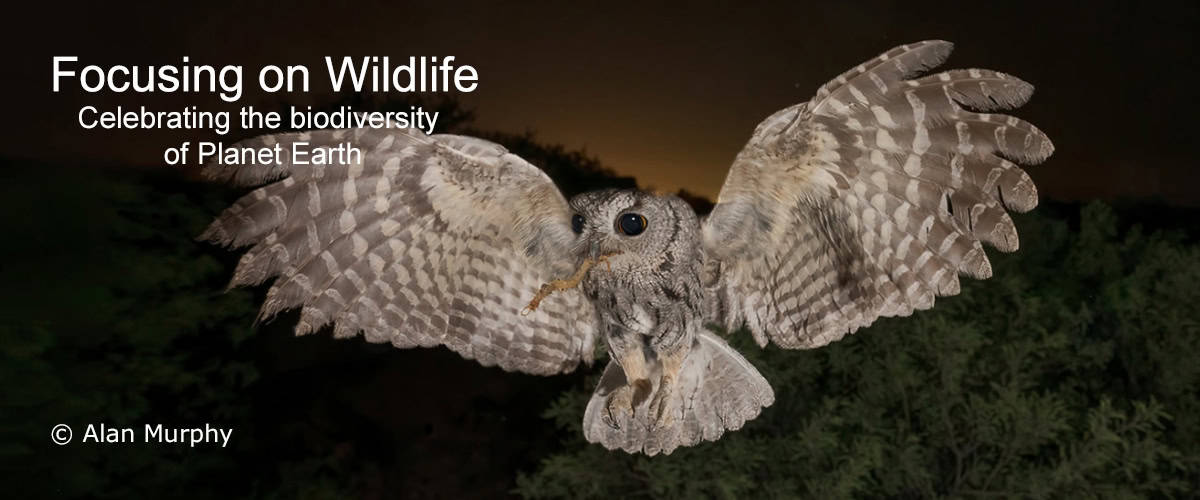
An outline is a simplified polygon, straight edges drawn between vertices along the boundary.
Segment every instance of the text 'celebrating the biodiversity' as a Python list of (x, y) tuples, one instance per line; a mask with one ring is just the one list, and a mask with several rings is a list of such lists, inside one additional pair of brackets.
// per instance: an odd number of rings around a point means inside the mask
[[(211, 95), (226, 103), (239, 103), (238, 109), (207, 109), (191, 104), (171, 109), (158, 109), (144, 104), (107, 107), (89, 104), (79, 107), (75, 117), (78, 127), (87, 130), (163, 130), (194, 131), (225, 137), (238, 130), (250, 135), (286, 131), (373, 128), (415, 129), (427, 134), (434, 133), (440, 113), (417, 105), (378, 111), (343, 105), (332, 109), (295, 105), (270, 107), (261, 103), (240, 105), (247, 97), (246, 68), (241, 65), (213, 65), (199, 63), (183, 56), (179, 64), (153, 65), (109, 65), (87, 64), (75, 56), (57, 56), (52, 59), (52, 92), (81, 91), (88, 94), (168, 94)], [(457, 64), (454, 56), (413, 56), (395, 59), (387, 56), (346, 57), (323, 57), (323, 69), (327, 86), (318, 90), (338, 95), (355, 94), (364, 96), (386, 94), (472, 92), (479, 88), (479, 73), (473, 66)], [(285, 158), (314, 164), (351, 163), (361, 160), (361, 152), (351, 143), (308, 149), (303, 140), (291, 144), (286, 154), (277, 148), (246, 148), (220, 141), (187, 141), (163, 150), (163, 162), (169, 165), (192, 165), (208, 163), (278, 164)], [(265, 65), (252, 72), (258, 95), (305, 93), (313, 92), (312, 73), (307, 65)]]

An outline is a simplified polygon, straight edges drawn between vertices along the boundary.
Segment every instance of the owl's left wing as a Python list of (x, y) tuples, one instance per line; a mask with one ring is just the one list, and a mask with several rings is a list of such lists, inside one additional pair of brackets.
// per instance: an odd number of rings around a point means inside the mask
[(1054, 151), (1049, 139), (1034, 126), (1017, 118), (986, 112), (1017, 107), (1029, 98), (1033, 87), (1013, 77), (989, 70), (954, 70), (911, 79), (944, 61), (952, 47), (948, 42), (930, 41), (898, 47), (860, 65), (822, 86), (811, 101), (778, 111), (760, 124), (733, 164), (716, 205), (701, 227), (707, 267), (713, 276), (714, 320), (732, 329), (746, 323), (761, 346), (770, 341), (787, 348), (816, 348), (872, 323), (879, 316), (906, 315), (932, 306), (935, 298), (959, 293), (958, 273), (981, 279), (991, 276), (991, 267), (980, 241), (1006, 252), (1018, 248), (1017, 232), (1005, 208), (1024, 213), (1038, 203), (1035, 187), (1025, 172), (1011, 161), (1038, 164)]
[[(238, 143), (235, 148), (281, 147), (282, 161), (277, 165), (209, 165), (208, 176), (241, 184), (265, 184), (237, 201), (214, 221), (201, 238), (233, 246), (252, 245), (238, 264), (232, 285), (256, 284), (275, 277), (260, 314), (267, 317), (287, 308), (302, 307), (296, 334), (307, 334), (333, 322), (335, 337), (352, 337), (362, 332), (369, 342), (389, 342), (400, 348), (443, 345), (469, 359), (511, 370), (537, 374), (561, 373), (592, 360), (597, 318), (590, 304), (574, 289), (551, 297), (535, 312), (524, 317), (518, 314), (541, 284), (574, 269), (568, 250), (574, 241), (566, 200), (542, 171), (496, 144), (470, 137), (426, 134), (413, 130), (353, 129), (270, 135)], [(363, 154), (349, 163), (309, 164), (314, 158), (291, 153), (351, 144)]]

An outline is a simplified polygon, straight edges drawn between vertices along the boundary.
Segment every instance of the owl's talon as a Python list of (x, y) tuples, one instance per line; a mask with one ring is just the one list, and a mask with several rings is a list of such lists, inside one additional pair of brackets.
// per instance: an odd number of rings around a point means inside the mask
[(636, 412), (636, 408), (648, 399), (652, 388), (650, 381), (645, 379), (636, 380), (632, 383), (618, 388), (608, 395), (605, 402), (605, 410), (601, 417), (602, 421), (614, 429), (621, 429), (620, 423), (622, 419), (632, 418)]
[(612, 412), (612, 408), (607, 406), (603, 414), (602, 412), (601, 419), (602, 421), (611, 428), (615, 430), (620, 430), (620, 426)]
[(605, 411), (601, 416), (604, 423), (615, 429), (620, 429), (620, 419), (630, 417), (635, 413), (633, 402), (634, 391), (632, 386), (626, 385), (615, 390), (607, 396), (605, 403)]
[(674, 418), (670, 395), (670, 390), (664, 390), (660, 388), (651, 402), (649, 409), (653, 419), (650, 429), (659, 429), (669, 427), (674, 424)]

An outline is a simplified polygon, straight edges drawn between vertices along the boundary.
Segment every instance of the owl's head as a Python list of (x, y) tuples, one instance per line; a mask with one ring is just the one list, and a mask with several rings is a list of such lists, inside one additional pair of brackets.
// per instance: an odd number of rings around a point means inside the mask
[(698, 243), (698, 219), (693, 209), (681, 198), (671, 195), (658, 195), (636, 190), (608, 189), (583, 193), (572, 198), (569, 203), (572, 211), (571, 225), (577, 239), (576, 251), (580, 258), (621, 253), (609, 260), (613, 268), (629, 271), (669, 271), (672, 266), (687, 267), (682, 264), (695, 260)]

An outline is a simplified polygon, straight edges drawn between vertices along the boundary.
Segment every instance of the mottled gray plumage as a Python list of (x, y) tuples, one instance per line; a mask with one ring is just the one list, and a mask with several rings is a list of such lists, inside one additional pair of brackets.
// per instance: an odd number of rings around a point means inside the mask
[[(613, 449), (654, 454), (716, 438), (741, 426), (774, 401), (771, 387), (749, 363), (703, 325), (712, 322), (734, 330), (745, 323), (758, 343), (791, 348), (817, 348), (886, 316), (903, 316), (959, 291), (958, 273), (982, 279), (992, 274), (982, 241), (1006, 252), (1017, 249), (1017, 233), (1005, 209), (1027, 211), (1038, 203), (1031, 179), (1012, 161), (1030, 164), (1044, 160), (1054, 150), (1045, 135), (1023, 120), (988, 112), (1018, 107), (1031, 96), (1032, 86), (1002, 73), (972, 69), (917, 76), (943, 62), (952, 45), (933, 40), (898, 47), (847, 72), (821, 87), (810, 101), (781, 110), (762, 122), (735, 160), (713, 212), (701, 221), (681, 199), (626, 189), (583, 193), (568, 202), (540, 170), (495, 144), (469, 137), (361, 129), (264, 136), (251, 143), (333, 145), (350, 142), (364, 151), (362, 162), (350, 165), (294, 165), (289, 157), (279, 166), (207, 167), (209, 175), (242, 184), (266, 183), (223, 212), (202, 237), (233, 246), (251, 245), (234, 274), (233, 285), (254, 284), (274, 278), (261, 315), (301, 306), (298, 335), (332, 324), (335, 337), (357, 336), (402, 347), (443, 345), (483, 364), (534, 374), (563, 373), (591, 360), (596, 338), (605, 341), (612, 359), (586, 410), (583, 427), (587, 439)], [(542, 284), (572, 274), (585, 260), (603, 257), (578, 286), (550, 296), (531, 315), (518, 314)]]

